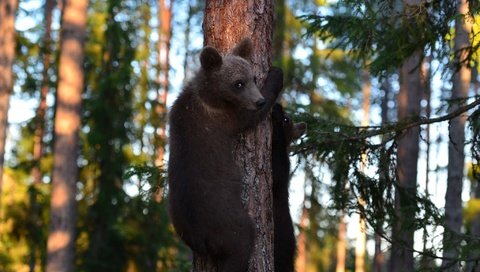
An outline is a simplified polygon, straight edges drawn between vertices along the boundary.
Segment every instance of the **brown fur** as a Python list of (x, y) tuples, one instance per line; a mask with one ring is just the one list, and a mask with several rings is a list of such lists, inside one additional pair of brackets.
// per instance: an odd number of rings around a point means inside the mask
[(254, 227), (251, 219), (241, 203), (242, 178), (244, 174), (236, 164), (233, 157), (233, 149), (240, 133), (257, 124), (270, 110), (282, 88), (283, 75), (280, 69), (271, 68), (264, 87), (260, 92), (255, 84), (251, 66), (248, 60), (252, 45), (250, 40), (244, 40), (232, 51), (238, 55), (221, 56), (214, 48), (208, 47), (203, 49), (200, 56), (201, 68), (173, 104), (170, 114), (170, 155), (168, 168), (170, 216), (177, 233), (196, 254), (212, 259), (216, 262), (218, 271), (243, 272), (247, 270), (254, 239)]
[(273, 128), (272, 139), (272, 166), (273, 188), (274, 226), (274, 262), (275, 272), (294, 272), (294, 261), (296, 248), (296, 244), (293, 226), (289, 208), (289, 185), (290, 165), (288, 148), (293, 140), (297, 139), (305, 133), (306, 128), (306, 124), (302, 122), (294, 124), (284, 112), (282, 107), (278, 104), (273, 106), (272, 117)]

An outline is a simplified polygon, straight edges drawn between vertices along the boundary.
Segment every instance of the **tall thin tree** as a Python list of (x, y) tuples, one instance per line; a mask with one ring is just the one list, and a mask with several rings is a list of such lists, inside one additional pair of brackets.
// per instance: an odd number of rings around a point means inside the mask
[[(244, 173), (244, 205), (253, 221), (256, 228), (255, 244), (249, 265), (249, 271), (273, 271), (273, 228), (272, 205), (271, 148), (271, 122), (268, 117), (254, 129), (244, 134), (239, 141), (235, 156)], [(205, 45), (212, 46), (225, 53), (244, 37), (251, 37), (254, 47), (252, 59), (255, 74), (259, 82), (263, 82), (271, 65), (273, 26), (273, 0), (258, 1), (250, 0), (217, 1), (207, 0), (203, 25)], [(195, 255), (194, 271), (214, 271), (212, 265)]]
[[(41, 184), (42, 176), (40, 165), (40, 161), (44, 153), (45, 144), (43, 140), (45, 129), (45, 118), (47, 107), (46, 99), (50, 86), (50, 81), (49, 72), (51, 60), (51, 31), (52, 13), (54, 5), (54, 0), (46, 0), (44, 10), (44, 19), (45, 29), (42, 47), (43, 63), (42, 80), (40, 88), (40, 95), (39, 106), (36, 108), (33, 150), (33, 166), (31, 172), (32, 180), (33, 178), (32, 190), (30, 190), (30, 205), (32, 222), (34, 222), (36, 228), (42, 228), (44, 224), (41, 218), (41, 212), (37, 199), (37, 187)], [(34, 235), (30, 247), (30, 259), (29, 264), (31, 272), (35, 271), (37, 260), (37, 249), (41, 247), (41, 246), (43, 236), (38, 235)]]
[(15, 22), (15, 17), (18, 4), (18, 0), (2, 0), (0, 3), (0, 195), (2, 190), (5, 147), (7, 131), (8, 129), (8, 113), (10, 96), (13, 89), (13, 79), (12, 66), (14, 61), (16, 41), (14, 24)]
[(52, 13), (54, 5), (54, 0), (46, 0), (44, 10), (45, 8), (44, 16), (45, 30), (43, 38), (42, 52), (43, 56), (43, 63), (42, 80), (40, 88), (40, 98), (39, 105), (36, 110), (35, 123), (33, 154), (33, 167), (31, 172), (34, 184), (39, 184), (42, 177), (40, 167), (40, 160), (44, 152), (44, 145), (43, 138), (45, 130), (45, 117), (47, 109), (47, 104), (46, 100), (50, 86), (50, 81), (49, 72), (51, 60), (51, 33)]
[(77, 164), (79, 141), (79, 131), (81, 123), (81, 98), (84, 82), (84, 71), (83, 67), (84, 57), (84, 41), (86, 29), (88, 0), (64, 0), (62, 8), (61, 33), (59, 69), (59, 80), (57, 92), (56, 110), (54, 126), (55, 141), (54, 146), (54, 166), (52, 182), (50, 225), (47, 247), (47, 259), (46, 272), (69, 272), (74, 270), (75, 230), (76, 214), (75, 189), (78, 176), (78, 168)]
[[(419, 137), (420, 131), (419, 127), (415, 127), (406, 130), (397, 141), (397, 170), (398, 184), (395, 194), (396, 224), (393, 226), (392, 235), (393, 242), (391, 252), (390, 267), (389, 271), (414, 271), (413, 245), (414, 231), (414, 227), (411, 223), (410, 217), (415, 214), (415, 208), (414, 197), (416, 193), (419, 146)], [(422, 60), (422, 52), (416, 51), (404, 61), (400, 68), (400, 88), (398, 96), (398, 120), (419, 117), (421, 108), (420, 103), (422, 96), (421, 64)], [(421, 0), (404, 0), (404, 9), (407, 14), (410, 12), (408, 20), (413, 21), (415, 20), (414, 14), (415, 8), (411, 8), (421, 4)]]
[(157, 91), (156, 112), (158, 120), (158, 127), (156, 127), (156, 137), (157, 141), (155, 141), (156, 156), (155, 161), (156, 165), (163, 165), (166, 141), (166, 115), (167, 97), (169, 86), (169, 53), (172, 28), (172, 12), (173, 0), (165, 1), (167, 0), (158, 0), (158, 20), (159, 24), (158, 29), (158, 38), (157, 45), (158, 51), (157, 62), (157, 81), (158, 87)]
[[(463, 185), (465, 156), (464, 151), (466, 113), (451, 120), (449, 134), (449, 157), (447, 183), (447, 187), (445, 199), (445, 228), (443, 240), (444, 251), (443, 253), (444, 259), (441, 265), (448, 271), (460, 271), (459, 253), (457, 246), (459, 243), (458, 237), (461, 232), (462, 222), (462, 197), (461, 199)], [(469, 13), (468, 0), (457, 0), (457, 11), (459, 15), (456, 20), (455, 25), (454, 50), (454, 65), (456, 70), (453, 76), (452, 83), (451, 102), (450, 111), (454, 111), (465, 104), (470, 85), (471, 72), (466, 61), (470, 44), (470, 33), (472, 29), (472, 19)]]

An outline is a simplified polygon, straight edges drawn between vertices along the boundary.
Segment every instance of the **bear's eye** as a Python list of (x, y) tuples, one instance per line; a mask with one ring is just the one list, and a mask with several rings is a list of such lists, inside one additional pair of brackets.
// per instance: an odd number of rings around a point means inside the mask
[(283, 122), (287, 124), (288, 122), (289, 124), (290, 120), (288, 117), (284, 117), (283, 120)]
[(236, 81), (234, 84), (235, 88), (240, 89), (242, 89), (244, 87), (244, 83), (241, 81)]

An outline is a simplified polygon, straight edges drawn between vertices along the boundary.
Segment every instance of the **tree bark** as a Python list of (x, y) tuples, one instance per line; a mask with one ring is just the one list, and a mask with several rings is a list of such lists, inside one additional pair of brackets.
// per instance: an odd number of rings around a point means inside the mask
[(346, 234), (347, 230), (345, 220), (345, 216), (342, 212), (340, 215), (338, 229), (338, 234), (337, 249), (336, 247), (337, 252), (336, 261), (336, 272), (344, 272), (346, 268), (346, 263), (347, 243), (347, 239)]
[(75, 226), (76, 213), (75, 204), (75, 189), (78, 176), (78, 168), (77, 164), (79, 140), (79, 131), (81, 123), (81, 95), (83, 90), (84, 78), (83, 62), (84, 58), (84, 41), (86, 28), (88, 0), (65, 0), (63, 3), (61, 28), (61, 36), (59, 68), (59, 81), (58, 85), (54, 129), (55, 142), (54, 147), (54, 166), (52, 182), (50, 225), (47, 247), (47, 263), (46, 272), (69, 272), (74, 270)]
[[(395, 195), (395, 208), (397, 212), (397, 221), (393, 228), (393, 239), (390, 266), (390, 271), (394, 272), (399, 271), (414, 271), (413, 244), (414, 227), (409, 219), (414, 214), (415, 208), (415, 204), (413, 198), (416, 194), (417, 172), (417, 165), (419, 149), (419, 141), (420, 127), (413, 127), (405, 131), (397, 143), (397, 168), (398, 186)], [(420, 115), (421, 88), (421, 80), (419, 67), (421, 59), (421, 52), (416, 52), (405, 61), (401, 68), (400, 83), (400, 91), (398, 97), (398, 118), (399, 120)]]
[(18, 5), (18, 0), (2, 0), (0, 3), (0, 196), (2, 189), (5, 148), (7, 130), (8, 132), (8, 113), (10, 96), (13, 89), (13, 81), (12, 66), (14, 61), (16, 41), (14, 24), (16, 12)]
[(307, 238), (306, 229), (308, 226), (308, 209), (303, 204), (302, 210), (301, 217), (299, 225), (299, 233), (297, 237), (297, 254), (295, 264), (295, 271), (298, 272), (306, 272), (307, 260)]
[[(451, 120), (449, 134), (449, 157), (447, 183), (447, 187), (445, 199), (445, 228), (443, 240), (444, 251), (442, 256), (453, 260), (444, 259), (442, 266), (448, 271), (460, 271), (460, 262), (455, 260), (459, 258), (458, 244), (460, 243), (459, 236), (463, 222), (462, 217), (462, 199), (461, 197), (463, 184), (465, 155), (464, 152), (466, 113)], [(468, 55), (467, 49), (470, 45), (470, 34), (472, 27), (472, 19), (468, 13), (468, 0), (458, 0), (458, 16), (455, 23), (454, 52), (454, 63), (459, 66), (459, 70), (453, 75), (450, 112), (454, 111), (465, 104), (465, 99), (468, 95), (470, 84), (471, 73), (470, 69), (465, 61)]]
[[(171, 34), (172, 29), (171, 26), (172, 10), (173, 0), (168, 1), (168, 6), (165, 0), (158, 0), (158, 19), (159, 23), (158, 30), (158, 36), (159, 36), (157, 44), (158, 51), (157, 66), (157, 81), (158, 87), (157, 91), (156, 112), (158, 120), (158, 126), (156, 129), (156, 139), (155, 144), (156, 154), (156, 158), (155, 162), (157, 166), (163, 166), (166, 141), (166, 107), (169, 84), (169, 80), (168, 76), (169, 72), (169, 54)], [(164, 193), (162, 193), (156, 196), (157, 198)]]
[[(244, 191), (242, 195), (245, 207), (253, 221), (256, 229), (255, 245), (249, 263), (249, 271), (273, 271), (273, 231), (272, 198), (271, 155), (271, 122), (270, 117), (263, 121), (254, 129), (243, 134), (239, 140), (235, 155), (238, 165), (244, 170)], [(229, 1), (207, 0), (206, 5), (203, 25), (205, 45), (213, 46), (224, 54), (243, 38), (248, 37), (252, 39), (254, 47), (252, 61), (254, 72), (259, 82), (263, 82), (271, 65), (273, 11), (273, 0), (233, 0)], [(195, 256), (194, 271), (215, 271), (212, 264)]]

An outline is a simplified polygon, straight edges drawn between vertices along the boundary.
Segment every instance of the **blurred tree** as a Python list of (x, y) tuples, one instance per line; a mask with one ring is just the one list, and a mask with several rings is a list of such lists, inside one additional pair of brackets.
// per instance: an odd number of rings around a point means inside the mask
[(16, 43), (14, 23), (18, 4), (18, 0), (6, 0), (0, 2), (0, 197), (2, 190), (2, 185), (4, 162), (6, 137), (8, 126), (8, 114), (10, 95), (13, 90), (13, 84), (14, 80), (12, 71), (12, 67), (15, 56), (15, 49)]
[[(460, 241), (459, 237), (463, 223), (462, 208), (462, 191), (463, 187), (465, 156), (464, 152), (466, 115), (462, 115), (450, 120), (449, 139), (449, 145), (447, 187), (445, 199), (445, 227), (443, 243), (444, 249), (443, 255), (445, 258), (442, 263), (442, 267), (451, 272), (460, 271), (459, 252), (458, 245)], [(472, 29), (472, 17), (469, 12), (468, 2), (465, 0), (458, 0), (457, 3), (458, 16), (455, 22), (455, 32), (453, 54), (454, 58), (453, 63), (455, 69), (452, 81), (451, 102), (449, 110), (451, 112), (465, 105), (469, 93), (471, 74), (469, 64), (467, 60), (468, 48), (471, 44), (470, 37)]]
[(128, 21), (126, 14), (134, 14), (136, 6), (129, 5), (126, 1), (109, 0), (109, 1), (92, 1), (92, 12), (89, 22), (90, 35), (88, 36), (86, 62), (85, 127), (89, 131), (85, 135), (84, 159), (88, 162), (87, 166), (90, 172), (88, 185), (92, 187), (87, 199), (88, 207), (80, 232), (86, 235), (87, 245), (80, 253), (82, 257), (80, 268), (87, 271), (122, 271), (127, 265), (129, 259), (127, 250), (128, 238), (128, 229), (126, 207), (130, 200), (124, 190), (124, 181), (123, 176), (129, 164), (128, 149), (129, 137), (132, 126), (132, 94), (134, 87), (134, 80), (132, 63), (135, 56), (136, 21)]
[(78, 167), (77, 162), (78, 154), (79, 132), (81, 124), (81, 98), (84, 86), (84, 70), (83, 66), (84, 60), (84, 41), (86, 30), (88, 0), (67, 0), (63, 2), (62, 10), (61, 33), (59, 69), (59, 83), (58, 83), (54, 130), (55, 137), (54, 148), (54, 168), (52, 178), (52, 186), (50, 220), (50, 227), (47, 247), (48, 251), (46, 271), (51, 272), (65, 271), (69, 272), (74, 270), (74, 266), (76, 211), (76, 184), (78, 177)]
[[(413, 244), (414, 226), (410, 216), (416, 213), (416, 206), (415, 199), (411, 197), (416, 195), (419, 146), (420, 127), (413, 127), (405, 131), (397, 141), (397, 165), (396, 172), (398, 180), (398, 185), (395, 191), (395, 207), (396, 211), (395, 222), (392, 232), (392, 246), (390, 264), (390, 271), (414, 271)], [(419, 118), (421, 109), (420, 104), (423, 89), (421, 78), (420, 68), (423, 57), (421, 52), (417, 51), (411, 56), (405, 60), (400, 69), (400, 90), (398, 96), (398, 118), (402, 123), (411, 118)], [(415, 5), (419, 5), (420, 1), (405, 1), (405, 10), (415, 10)]]
[[(154, 144), (156, 153), (155, 164), (159, 166), (164, 166), (164, 156), (166, 144), (167, 102), (167, 96), (170, 83), (169, 80), (169, 62), (170, 44), (172, 28), (172, 12), (173, 0), (158, 0), (158, 20), (159, 24), (158, 29), (158, 36), (157, 47), (158, 51), (157, 60), (157, 82), (158, 86), (157, 93), (157, 98), (155, 110), (156, 121), (154, 126), (156, 131)], [(160, 200), (161, 192), (156, 196), (158, 201)]]
[[(33, 162), (32, 167), (31, 174), (33, 182), (30, 192), (30, 206), (32, 221), (35, 225), (34, 229), (35, 229), (37, 233), (41, 233), (39, 230), (43, 228), (44, 223), (41, 219), (42, 210), (40, 210), (41, 206), (37, 202), (37, 198), (38, 186), (40, 186), (42, 181), (42, 174), (40, 165), (40, 161), (45, 152), (45, 144), (43, 140), (45, 132), (45, 129), (47, 105), (46, 99), (50, 88), (50, 77), (49, 72), (51, 60), (51, 33), (52, 13), (54, 5), (54, 0), (46, 0), (44, 8), (44, 19), (45, 27), (42, 44), (43, 69), (42, 74), (42, 81), (40, 87), (40, 99), (35, 116), (35, 124), (33, 150), (32, 158)], [(30, 260), (30, 272), (34, 272), (37, 261), (37, 251), (41, 250), (43, 239), (42, 235), (35, 235), (36, 239), (31, 239)]]

